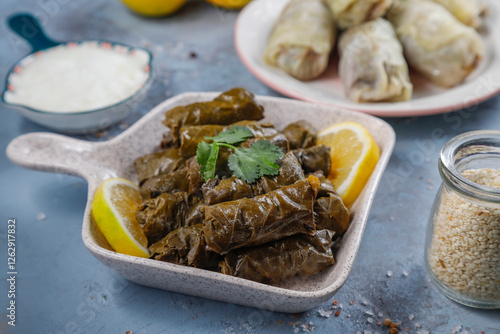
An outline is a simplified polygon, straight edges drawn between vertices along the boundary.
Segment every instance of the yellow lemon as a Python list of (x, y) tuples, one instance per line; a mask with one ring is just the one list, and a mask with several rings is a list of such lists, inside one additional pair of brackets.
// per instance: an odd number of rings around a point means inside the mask
[(132, 10), (142, 15), (155, 17), (169, 15), (174, 13), (182, 7), (182, 5), (188, 0), (121, 0), (126, 5)]
[(104, 181), (97, 190), (94, 196), (91, 210), (93, 218), (106, 239), (116, 252), (139, 257), (150, 257), (147, 247), (147, 239), (138, 222), (135, 217), (135, 212), (137, 207), (142, 201), (138, 187), (130, 181), (122, 178), (112, 178)]
[(380, 149), (366, 128), (355, 122), (345, 122), (333, 125), (323, 130), (318, 133), (318, 144), (329, 145), (331, 149), (332, 165), (330, 174), (328, 177), (334, 184), (338, 193), (347, 207), (352, 205), (363, 189), (377, 163), (380, 156)]
[(213, 4), (224, 9), (237, 10), (242, 8), (252, 0), (207, 0), (208, 2)]

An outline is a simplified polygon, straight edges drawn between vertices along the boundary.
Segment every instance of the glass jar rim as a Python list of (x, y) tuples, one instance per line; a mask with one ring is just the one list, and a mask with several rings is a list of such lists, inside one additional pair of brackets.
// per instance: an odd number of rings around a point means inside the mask
[[(464, 195), (481, 199), (483, 200), (500, 204), (500, 189), (484, 186), (476, 183), (463, 176), (457, 169), (455, 163), (460, 156), (461, 149), (465, 148), (469, 144), (476, 142), (480, 142), (484, 143), (489, 141), (491, 142), (495, 141), (500, 143), (500, 130), (481, 130), (464, 133), (453, 138), (445, 144), (440, 153), (439, 162), (440, 171), (444, 182), (449, 186), (454, 188)], [(500, 146), (495, 149), (500, 155)]]

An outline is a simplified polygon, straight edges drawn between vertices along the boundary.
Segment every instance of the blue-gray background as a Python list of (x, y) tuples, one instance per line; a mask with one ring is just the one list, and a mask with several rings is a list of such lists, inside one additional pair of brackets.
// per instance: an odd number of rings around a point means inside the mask
[[(24, 133), (48, 130), (20, 117), (14, 110), (0, 104), (0, 278), (0, 333), (124, 333), (129, 330), (135, 334), (152, 333), (283, 333), (306, 332), (301, 325), (308, 324), (311, 331), (323, 333), (389, 332), (377, 322), (387, 317), (401, 323), (402, 332), (415, 333), (426, 330), (432, 333), (500, 333), (500, 311), (476, 310), (456, 304), (441, 295), (431, 283), (424, 269), (423, 256), (426, 223), (431, 205), (440, 183), (437, 167), (438, 152), (445, 142), (457, 134), (471, 130), (500, 128), (500, 98), (494, 98), (475, 107), (449, 114), (430, 117), (387, 119), (396, 131), (398, 139), (393, 156), (379, 188), (355, 264), (345, 285), (331, 301), (307, 313), (295, 315), (268, 312), (139, 286), (126, 281), (93, 258), (81, 241), (81, 223), (87, 195), (87, 182), (75, 177), (25, 170), (13, 165), (5, 156), (5, 148), (12, 139)], [(4, 78), (15, 61), (30, 52), (29, 46), (6, 28), (6, 17), (14, 12), (29, 11), (37, 15), (49, 36), (57, 40), (95, 39), (101, 38), (149, 48), (155, 54), (154, 67), (156, 78), (146, 98), (124, 122), (97, 136), (84, 136), (89, 140), (104, 140), (119, 133), (166, 98), (188, 91), (220, 91), (241, 85), (256, 94), (280, 96), (256, 79), (239, 61), (233, 45), (233, 28), (238, 12), (223, 11), (201, 1), (190, 1), (172, 17), (150, 20), (133, 15), (117, 0), (72, 1), (68, 0), (8, 0), (0, 2), (0, 78)], [(10, 217), (17, 220), (17, 254), (16, 328), (7, 325), (7, 222)], [(329, 315), (334, 299), (343, 306), (340, 316), (321, 317), (320, 312)], [(189, 57), (191, 52), (196, 53), (196, 58)]]

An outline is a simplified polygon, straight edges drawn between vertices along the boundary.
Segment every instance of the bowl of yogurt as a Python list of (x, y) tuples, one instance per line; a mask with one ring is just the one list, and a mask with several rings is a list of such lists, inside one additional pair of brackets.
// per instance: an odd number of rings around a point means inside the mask
[(14, 65), (7, 76), (2, 101), (8, 105), (15, 108), (25, 117), (44, 126), (66, 133), (80, 133), (94, 131), (105, 128), (125, 118), (135, 106), (143, 99), (152, 79), (152, 55), (148, 50), (128, 46), (124, 44), (100, 40), (57, 43), (46, 37), (35, 18), (27, 14), (18, 14), (9, 19), (10, 27), (31, 43), (34, 52), (23, 58)]

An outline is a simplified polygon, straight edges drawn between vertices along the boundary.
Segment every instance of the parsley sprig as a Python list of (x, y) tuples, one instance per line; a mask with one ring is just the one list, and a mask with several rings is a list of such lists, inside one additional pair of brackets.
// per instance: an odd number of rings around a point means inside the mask
[(229, 130), (225, 131), (214, 137), (206, 137), (205, 140), (211, 140), (213, 143), (199, 142), (197, 149), (197, 161), (200, 166), (203, 177), (205, 181), (214, 178), (216, 173), (216, 164), (220, 147), (225, 147), (233, 149), (234, 153), (229, 156), (228, 161), (228, 168), (233, 171), (235, 176), (248, 183), (253, 183), (257, 179), (266, 175), (277, 175), (279, 172), (279, 167), (276, 161), (284, 156), (280, 148), (274, 145), (268, 140), (257, 141), (250, 148), (244, 148), (233, 146), (254, 136), (248, 127), (240, 126), (233, 126)]

